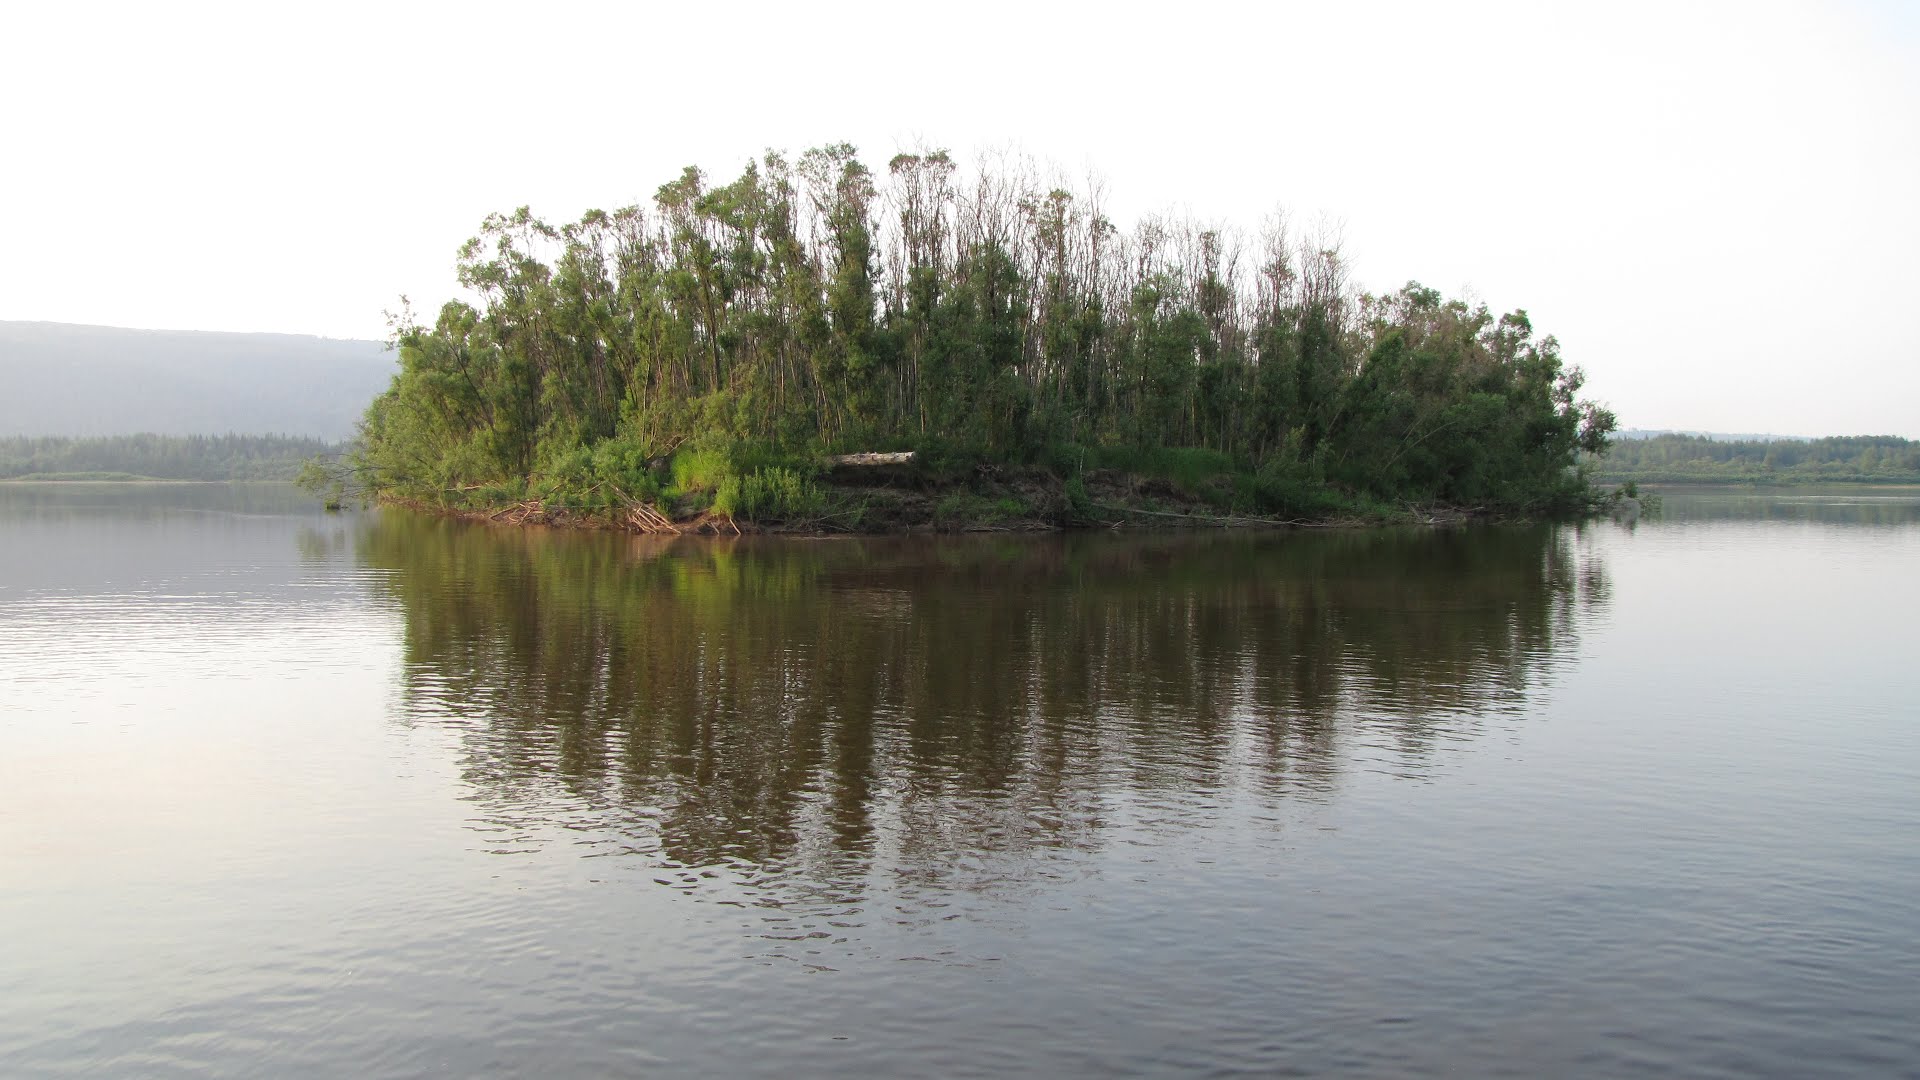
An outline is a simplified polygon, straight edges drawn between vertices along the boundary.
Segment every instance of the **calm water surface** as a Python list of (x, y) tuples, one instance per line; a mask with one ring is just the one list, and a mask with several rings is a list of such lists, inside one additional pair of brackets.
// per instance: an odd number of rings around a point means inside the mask
[(1461, 531), (683, 542), (472, 527), (395, 513), (329, 517), (283, 488), (0, 484), (0, 1074), (10, 1076), (597, 1075), (1270, 1075), (1279, 1074), (1920, 1076), (1920, 491), (1674, 491), (1659, 521)]

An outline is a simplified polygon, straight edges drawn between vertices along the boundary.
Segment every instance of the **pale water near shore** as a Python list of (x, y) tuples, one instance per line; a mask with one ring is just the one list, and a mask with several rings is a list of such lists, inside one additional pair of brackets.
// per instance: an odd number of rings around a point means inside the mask
[(1920, 1073), (1920, 492), (1887, 489), (1669, 490), (1664, 517), (1626, 525), (1325, 533), (703, 541), (489, 529), (399, 514), (327, 516), (285, 488), (0, 484), (0, 1075), (601, 1075), (700, 1069), (716, 1075), (1623, 1074), (1884, 1076)]

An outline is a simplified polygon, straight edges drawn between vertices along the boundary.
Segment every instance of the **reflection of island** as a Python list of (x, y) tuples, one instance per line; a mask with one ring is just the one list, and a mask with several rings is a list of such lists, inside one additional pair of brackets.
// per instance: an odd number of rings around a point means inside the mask
[(1476, 731), (1489, 714), (1524, 708), (1531, 672), (1568, 642), (1578, 605), (1604, 599), (1601, 569), (1569, 531), (1540, 528), (1441, 533), (1249, 534), (718, 542), (486, 529), (397, 514), (374, 519), (358, 543), (362, 559), (385, 574), (406, 615), (406, 712), (457, 724), (475, 799), (521, 832), (562, 824), (687, 867), (886, 866), (901, 874), (934, 873), (954, 853), (1095, 847), (1118, 806), (1238, 791), (1323, 797), (1342, 770), (1343, 747), (1360, 737), (1417, 761), (1438, 738)]

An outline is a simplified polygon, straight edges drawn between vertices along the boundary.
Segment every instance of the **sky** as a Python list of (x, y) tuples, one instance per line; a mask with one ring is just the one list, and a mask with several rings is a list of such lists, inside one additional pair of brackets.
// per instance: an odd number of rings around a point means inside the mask
[(551, 221), (641, 201), (691, 163), (728, 180), (762, 151), (852, 141), (876, 170), (899, 149), (947, 147), (965, 162), (1007, 148), (1104, 181), (1112, 217), (1171, 211), (1252, 228), (1274, 210), (1338, 224), (1356, 281), (1379, 292), (1412, 280), (1531, 316), (1627, 427), (1920, 437), (1920, 3), (1667, 3), (961, 4), (405, 4), (18, 4), (8, 12), (0, 60), (0, 193), (13, 213), (0, 244), (0, 319), (381, 338), (401, 294), (429, 312), (455, 293), (454, 252), (487, 213), (526, 204)]

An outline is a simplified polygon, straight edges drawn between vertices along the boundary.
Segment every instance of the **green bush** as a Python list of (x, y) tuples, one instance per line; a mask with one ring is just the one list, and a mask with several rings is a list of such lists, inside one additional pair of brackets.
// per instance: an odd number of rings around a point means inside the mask
[(1323, 472), (1316, 461), (1276, 455), (1266, 461), (1254, 475), (1252, 489), (1261, 512), (1289, 515), (1313, 515), (1337, 510), (1344, 505), (1342, 498), (1326, 484)]
[(970, 526), (991, 526), (1032, 516), (1033, 510), (1024, 500), (1010, 496), (993, 498), (967, 491), (961, 490), (949, 493), (935, 505), (935, 521), (937, 526), (945, 528), (964, 528)]
[(991, 504), (984, 498), (968, 491), (958, 490), (949, 493), (941, 498), (935, 506), (935, 521), (938, 526), (952, 528), (980, 522), (986, 518)]
[(630, 497), (644, 501), (657, 492), (658, 484), (651, 471), (652, 449), (647, 441), (634, 434), (623, 432), (601, 442), (594, 447), (591, 460), (592, 474), (598, 482), (611, 484)]
[(738, 476), (728, 475), (719, 484), (715, 490), (711, 506), (712, 512), (731, 519), (737, 516), (748, 516), (743, 511), (744, 498), (742, 492), (742, 483)]
[(723, 438), (704, 438), (695, 441), (680, 449), (672, 459), (672, 491), (679, 495), (717, 491), (722, 483), (735, 475), (732, 459), (730, 441)]
[(1221, 486), (1222, 482), (1236, 471), (1234, 460), (1227, 454), (1214, 450), (1199, 448), (1114, 446), (1090, 448), (1085, 453), (1086, 467), (1111, 470), (1168, 481), (1189, 494), (1204, 496)]
[[(825, 507), (825, 497), (819, 486), (798, 470), (776, 466), (758, 469), (724, 486), (716, 496), (715, 509), (730, 516), (739, 515), (751, 520), (790, 522), (809, 520), (820, 515)], [(728, 509), (721, 510), (722, 499), (727, 499)]]
[(1064, 493), (1071, 523), (1097, 520), (1097, 513), (1083, 479), (1078, 475), (1072, 475), (1064, 482)]

